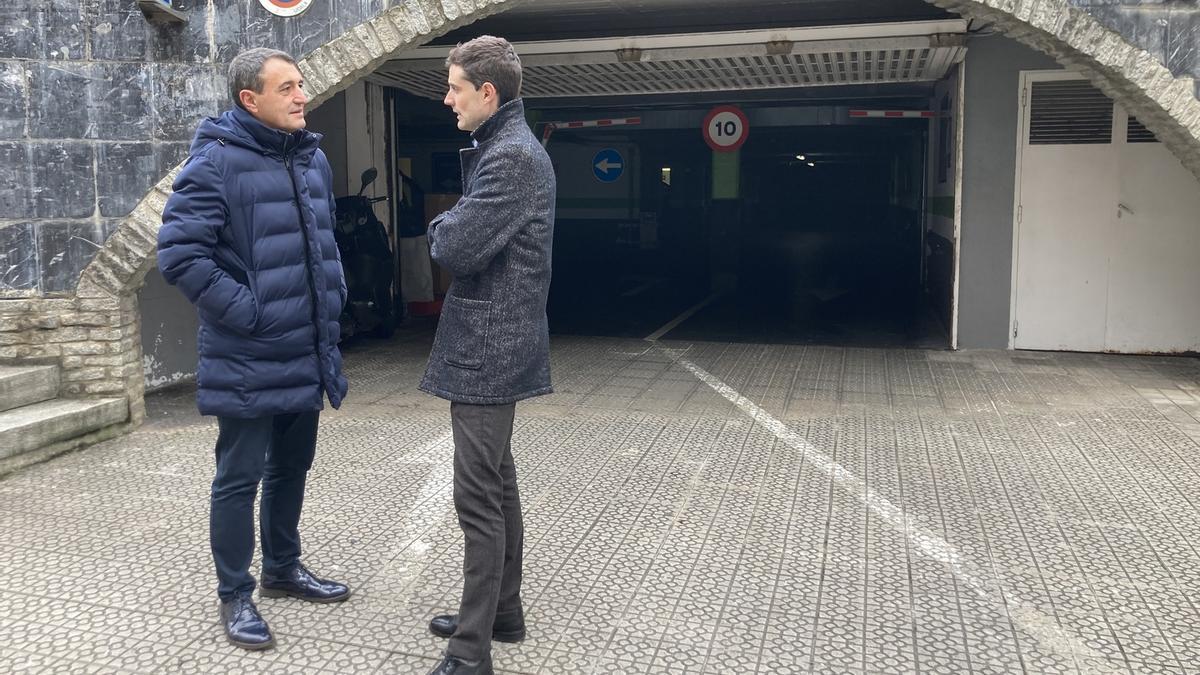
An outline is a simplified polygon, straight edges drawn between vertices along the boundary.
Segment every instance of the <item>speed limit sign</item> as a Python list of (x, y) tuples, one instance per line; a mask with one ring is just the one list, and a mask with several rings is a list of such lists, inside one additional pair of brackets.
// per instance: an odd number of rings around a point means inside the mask
[(260, 4), (268, 11), (273, 14), (280, 16), (288, 17), (295, 16), (304, 12), (312, 4), (313, 0), (259, 0)]
[(731, 152), (737, 150), (745, 142), (748, 135), (748, 120), (744, 112), (735, 106), (729, 105), (715, 107), (709, 111), (704, 121), (703, 128), (704, 139), (714, 151), (723, 152)]

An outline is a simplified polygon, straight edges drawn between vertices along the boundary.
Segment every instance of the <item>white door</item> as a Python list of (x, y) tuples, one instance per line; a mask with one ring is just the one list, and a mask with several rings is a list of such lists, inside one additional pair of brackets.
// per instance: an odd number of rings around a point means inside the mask
[(1112, 144), (1113, 105), (1103, 94), (1075, 75), (1067, 73), (1026, 73), (1023, 78), (1022, 132), (1020, 145), (1015, 266), (1013, 347), (1025, 349), (1100, 351), (1105, 347), (1108, 263), (1119, 172)]
[(1015, 241), (1012, 345), (1016, 348), (1058, 350), (1135, 352), (1200, 351), (1200, 212), (1200, 183), (1153, 135), (1076, 74), (1060, 73), (1024, 73)]
[(1113, 245), (1109, 276), (1108, 321), (1105, 348), (1110, 351), (1137, 352), (1200, 351), (1200, 183), (1162, 144), (1118, 107), (1118, 158), (1120, 178)]

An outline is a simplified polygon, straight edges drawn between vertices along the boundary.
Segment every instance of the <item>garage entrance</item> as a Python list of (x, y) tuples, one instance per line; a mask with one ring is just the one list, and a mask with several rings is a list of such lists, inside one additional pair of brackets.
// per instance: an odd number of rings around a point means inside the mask
[[(926, 121), (854, 124), (846, 106), (742, 105), (752, 130), (740, 151), (729, 158), (712, 152), (698, 132), (706, 109), (663, 112), (641, 108), (626, 111), (641, 118), (643, 129), (556, 133), (549, 147), (559, 175), (560, 197), (550, 315), (553, 330), (572, 334), (747, 342), (946, 346), (945, 332), (922, 292), (922, 200)], [(608, 149), (621, 157), (632, 175), (627, 184), (604, 185), (593, 176), (594, 160)], [(825, 125), (801, 123), (826, 119)]]
[[(963, 20), (941, 20), (876, 24), (518, 43), (525, 70), (524, 95), (534, 129), (544, 136), (559, 179), (553, 279), (548, 311), (552, 332), (563, 334), (747, 342), (943, 348), (952, 345), (953, 303), (952, 286), (953, 227), (944, 247), (929, 237), (935, 201), (928, 185), (942, 122), (929, 116), (954, 117), (955, 106), (937, 111), (937, 84), (953, 76), (963, 54)], [(400, 92), (393, 98), (398, 150), (428, 194), (454, 195), (460, 137), (442, 109), (445, 46), (416, 49), (388, 63), (370, 78)], [(733, 152), (715, 152), (704, 140), (701, 127), (713, 107), (735, 105), (749, 124), (745, 143)]]

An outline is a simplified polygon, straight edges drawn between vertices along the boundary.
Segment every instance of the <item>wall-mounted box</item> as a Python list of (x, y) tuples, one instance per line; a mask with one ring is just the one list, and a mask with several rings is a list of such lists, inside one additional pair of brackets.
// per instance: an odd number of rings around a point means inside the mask
[(153, 23), (183, 23), (186, 19), (185, 14), (181, 11), (173, 8), (171, 0), (137, 0), (138, 6), (147, 20)]

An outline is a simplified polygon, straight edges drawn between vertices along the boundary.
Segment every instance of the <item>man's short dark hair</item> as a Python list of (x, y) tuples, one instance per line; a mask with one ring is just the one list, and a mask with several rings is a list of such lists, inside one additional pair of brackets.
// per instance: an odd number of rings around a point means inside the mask
[(262, 76), (263, 67), (268, 60), (279, 59), (299, 68), (294, 58), (286, 52), (268, 48), (253, 48), (240, 53), (231, 61), (228, 72), (228, 79), (231, 97), (235, 105), (244, 108), (240, 100), (240, 91), (249, 89), (259, 94), (263, 93), (265, 83)]
[(500, 105), (520, 97), (522, 78), (521, 62), (512, 44), (503, 38), (485, 35), (457, 45), (452, 49), (446, 60), (446, 66), (458, 65), (463, 70), (466, 78), (478, 89), (486, 82), (491, 82), (498, 92)]

